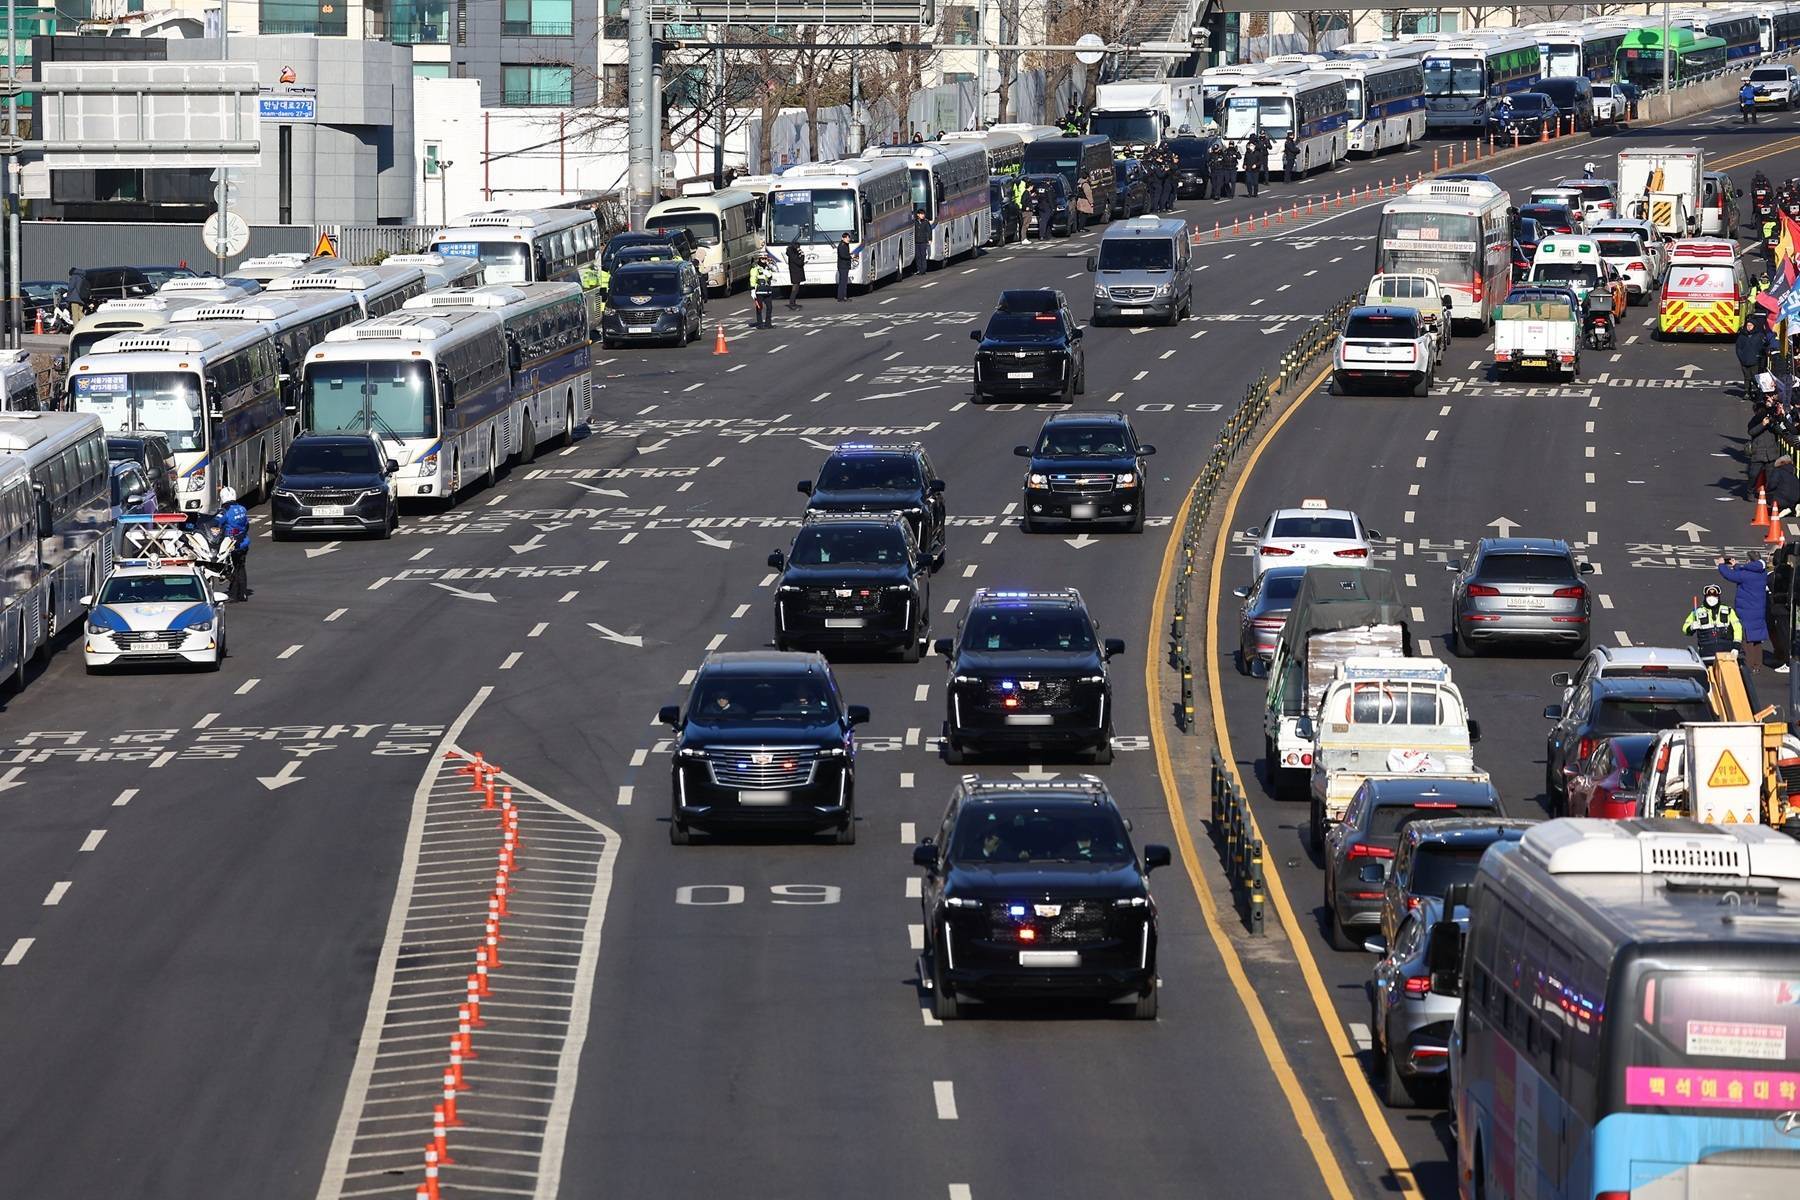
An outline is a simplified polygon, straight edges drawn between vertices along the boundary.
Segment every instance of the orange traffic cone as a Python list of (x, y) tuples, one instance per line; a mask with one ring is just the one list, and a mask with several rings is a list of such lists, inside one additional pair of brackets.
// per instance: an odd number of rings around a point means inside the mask
[(1756, 502), (1753, 518), (1751, 523), (1753, 527), (1767, 527), (1770, 523), (1765, 484), (1759, 480), (1757, 488)]
[(723, 323), (715, 324), (715, 343), (713, 355), (728, 355), (728, 347)]
[(1771, 516), (1764, 541), (1765, 545), (1774, 546), (1781, 546), (1784, 541), (1784, 522), (1780, 518)]
[(40, 336), (44, 335), (43, 314), (42, 308), (35, 310), (34, 325), (34, 334)]

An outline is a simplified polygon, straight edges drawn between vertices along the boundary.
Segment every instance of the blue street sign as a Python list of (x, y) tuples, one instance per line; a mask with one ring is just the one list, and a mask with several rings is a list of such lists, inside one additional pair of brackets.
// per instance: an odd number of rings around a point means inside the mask
[(316, 122), (316, 97), (262, 96), (259, 100), (259, 115), (262, 120), (282, 122)]

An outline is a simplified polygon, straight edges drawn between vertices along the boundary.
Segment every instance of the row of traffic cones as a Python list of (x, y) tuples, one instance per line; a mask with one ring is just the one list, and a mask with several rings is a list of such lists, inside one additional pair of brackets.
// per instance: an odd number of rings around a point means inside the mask
[(1780, 547), (1784, 542), (1785, 538), (1784, 523), (1772, 515), (1767, 499), (1765, 481), (1759, 477), (1757, 484), (1756, 501), (1752, 522), (1753, 527), (1765, 529), (1764, 545)]
[[(1234, 220), (1230, 236), (1237, 236), (1241, 233), (1251, 233), (1298, 222), (1315, 214), (1314, 202), (1309, 196), (1303, 213), (1298, 200), (1285, 210), (1277, 209), (1255, 216)], [(1352, 188), (1347, 201), (1350, 205), (1400, 196), (1407, 189), (1429, 177), (1422, 172), (1392, 178), (1384, 185), (1379, 182), (1364, 187), (1360, 193)], [(1339, 189), (1334, 200), (1330, 197), (1320, 197), (1318, 203), (1319, 214), (1346, 207), (1346, 195)], [(1213, 241), (1221, 240), (1225, 235), (1220, 221), (1216, 221)]]
[(486, 1025), (480, 1014), (481, 1002), (491, 995), (490, 974), (500, 969), (501, 921), (506, 917), (511, 874), (518, 869), (517, 856), (523, 842), (519, 828), (519, 812), (513, 802), (511, 786), (495, 784), (501, 768), (487, 762), (480, 751), (471, 757), (452, 751), (445, 757), (464, 760), (456, 771), (471, 777), (470, 790), (482, 798), (481, 811), (498, 811), (501, 839), (493, 888), (487, 901), (483, 932), (475, 952), (475, 970), (467, 976), (463, 1003), (458, 1006), (456, 1031), (449, 1037), (448, 1062), (442, 1078), (442, 1102), (434, 1106), (432, 1136), (424, 1151), (424, 1176), (415, 1193), (416, 1200), (441, 1200), (440, 1167), (455, 1164), (448, 1143), (448, 1130), (463, 1125), (457, 1111), (457, 1095), (471, 1089), (463, 1067), (478, 1057), (473, 1044), (473, 1033)]

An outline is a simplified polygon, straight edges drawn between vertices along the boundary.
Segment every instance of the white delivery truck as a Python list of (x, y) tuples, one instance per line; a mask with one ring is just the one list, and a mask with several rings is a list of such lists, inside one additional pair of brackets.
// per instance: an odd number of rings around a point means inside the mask
[(1704, 151), (1697, 146), (1632, 149), (1619, 151), (1617, 163), (1617, 193), (1621, 216), (1650, 221), (1669, 238), (1698, 235), (1705, 170)]
[(1198, 79), (1170, 79), (1099, 84), (1089, 120), (1089, 133), (1108, 136), (1117, 150), (1136, 154), (1179, 134), (1200, 134), (1205, 121), (1202, 85)]
[(1583, 315), (1571, 302), (1572, 290), (1563, 288), (1520, 291), (1495, 308), (1493, 358), (1497, 375), (1502, 379), (1526, 371), (1556, 372), (1573, 381), (1580, 372), (1579, 354)]
[(1447, 663), (1434, 658), (1355, 657), (1343, 660), (1309, 724), (1314, 739), (1310, 783), (1310, 827), (1314, 845), (1322, 846), (1329, 826), (1341, 820), (1358, 787), (1369, 775), (1428, 774), (1486, 781), (1487, 775), (1473, 767), (1472, 744), (1479, 739), (1479, 726), (1469, 719), (1465, 704)]

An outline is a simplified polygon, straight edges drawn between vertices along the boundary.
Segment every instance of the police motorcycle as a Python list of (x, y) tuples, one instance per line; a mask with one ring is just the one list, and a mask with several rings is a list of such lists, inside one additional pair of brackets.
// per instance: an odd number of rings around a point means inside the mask
[(229, 593), (234, 569), (229, 534), (207, 517), (186, 513), (122, 514), (115, 522), (115, 560), (192, 561), (200, 571), (210, 591)]
[(1768, 178), (1759, 172), (1753, 179), (1751, 191), (1752, 207), (1756, 219), (1759, 223), (1772, 222), (1775, 216), (1775, 190)]
[(1603, 283), (1590, 289), (1586, 295), (1583, 322), (1584, 339), (1589, 349), (1608, 350), (1613, 348), (1616, 342), (1616, 323), (1613, 307), (1613, 295), (1609, 286)]

